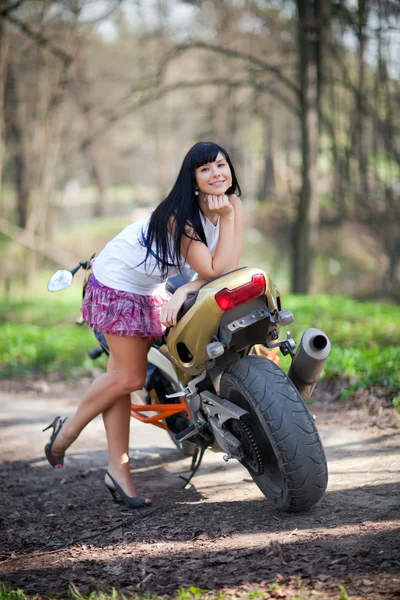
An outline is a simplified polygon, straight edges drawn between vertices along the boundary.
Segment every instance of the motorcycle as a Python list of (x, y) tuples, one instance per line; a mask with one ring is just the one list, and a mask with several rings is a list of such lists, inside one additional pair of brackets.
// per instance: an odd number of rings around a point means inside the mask
[[(330, 352), (331, 344), (325, 333), (315, 328), (306, 329), (295, 354), (296, 342), (288, 332), (285, 340), (279, 341), (280, 329), (295, 320), (290, 310), (283, 310), (280, 293), (267, 273), (257, 268), (243, 267), (208, 282), (188, 297), (179, 312), (176, 327), (167, 329), (163, 339), (153, 343), (148, 355), (148, 372), (141, 402), (132, 394), (131, 417), (166, 430), (177, 447), (192, 457), (188, 477), (182, 477), (187, 485), (199, 468), (206, 448), (221, 452), (225, 461), (236, 459), (246, 468), (253, 480), (270, 503), (280, 511), (295, 512), (308, 510), (323, 497), (327, 486), (328, 474), (324, 450), (312, 416), (305, 403), (312, 392)], [(75, 273), (82, 268), (87, 272), (82, 294), (91, 271), (91, 261), (86, 261), (71, 270), (57, 270), (48, 283), (48, 291), (58, 291), (71, 285)], [(283, 355), (291, 355), (292, 361), (288, 374), (266, 356), (253, 354), (258, 344), (269, 350), (278, 348)], [(166, 286), (171, 293), (196, 275), (189, 270), (168, 280)], [(92, 359), (110, 351), (102, 333), (95, 333), (100, 346), (88, 353)]]

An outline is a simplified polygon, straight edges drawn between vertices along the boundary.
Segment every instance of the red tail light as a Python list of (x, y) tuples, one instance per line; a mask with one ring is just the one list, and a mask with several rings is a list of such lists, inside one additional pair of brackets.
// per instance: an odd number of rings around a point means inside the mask
[(253, 274), (251, 281), (243, 285), (232, 290), (225, 288), (219, 291), (215, 296), (216, 301), (218, 305), (222, 310), (226, 311), (264, 294), (266, 286), (265, 276), (261, 273)]

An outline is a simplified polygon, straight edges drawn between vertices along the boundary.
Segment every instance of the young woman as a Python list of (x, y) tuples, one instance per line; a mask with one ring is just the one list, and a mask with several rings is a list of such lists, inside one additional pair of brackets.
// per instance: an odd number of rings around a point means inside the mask
[[(64, 453), (84, 428), (93, 418), (102, 413), (106, 431), (109, 454), (108, 470), (105, 476), (105, 483), (115, 499), (119, 498), (130, 507), (148, 506), (151, 502), (148, 498), (139, 498), (130, 472), (129, 461), (130, 393), (144, 387), (147, 370), (147, 354), (154, 338), (162, 336), (166, 327), (176, 325), (177, 314), (188, 294), (196, 290), (204, 283), (238, 267), (242, 245), (243, 213), (242, 203), (236, 194), (240, 194), (240, 188), (228, 154), (221, 146), (210, 142), (199, 142), (190, 149), (184, 160), (176, 181), (169, 195), (162, 201), (149, 218), (130, 225), (106, 245), (93, 264), (93, 271), (87, 286), (82, 309), (83, 317), (94, 330), (103, 332), (110, 348), (107, 372), (96, 378), (83, 398), (73, 416), (68, 418), (56, 417), (47, 429), (54, 428), (45, 450), (46, 458), (55, 469), (63, 467)], [(170, 297), (165, 290), (166, 278), (178, 274), (186, 262), (198, 275), (198, 279), (182, 286)]]

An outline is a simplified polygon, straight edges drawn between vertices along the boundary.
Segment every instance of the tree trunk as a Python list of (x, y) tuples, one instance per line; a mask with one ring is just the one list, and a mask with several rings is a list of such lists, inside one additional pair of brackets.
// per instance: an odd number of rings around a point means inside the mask
[[(3, 172), (5, 153), (5, 128), (4, 111), (5, 89), (6, 72), (8, 53), (8, 44), (6, 28), (6, 24), (4, 20), (0, 18), (0, 208), (2, 204)], [(3, 0), (0, 0), (0, 9), (2, 5)]]
[[(100, 160), (98, 152), (94, 145), (92, 145), (86, 152), (86, 157), (90, 165), (90, 171), (92, 179), (97, 191), (97, 195), (94, 210), (94, 216), (97, 217), (105, 216), (106, 212), (107, 200), (108, 197), (106, 180), (104, 170)], [(88, 131), (92, 131), (90, 127)]]
[(226, 105), (226, 129), (225, 133), (226, 141), (223, 146), (228, 148), (230, 157), (233, 165), (235, 166), (241, 164), (239, 136), (239, 127), (240, 119), (239, 110), (237, 95), (234, 89), (228, 93), (225, 103)]
[[(81, 37), (76, 39), (77, 48), (75, 85), (74, 90), (77, 103), (86, 121), (88, 133), (96, 131), (96, 124), (93, 109), (93, 103), (91, 98), (90, 79), (87, 69), (84, 41)], [(96, 189), (97, 193), (94, 209), (94, 216), (98, 217), (105, 216), (108, 197), (108, 191), (107, 179), (103, 162), (101, 158), (99, 142), (96, 139), (83, 147), (83, 152), (88, 165), (92, 181)]]
[(274, 162), (274, 138), (273, 115), (273, 111), (270, 109), (264, 120), (265, 134), (265, 145), (266, 145), (263, 171), (261, 184), (258, 195), (259, 200), (261, 201), (269, 197), (274, 197), (276, 194), (276, 184)]
[(26, 134), (27, 130), (24, 109), (21, 102), (18, 86), (18, 81), (17, 68), (11, 56), (7, 66), (6, 85), (6, 93), (5, 93), (7, 109), (6, 129), (11, 151), (11, 162), (13, 166), (15, 186), (17, 197), (17, 207), (18, 223), (21, 228), (25, 229), (27, 222), (31, 189), (31, 185), (27, 145)]
[[(382, 277), (382, 290), (384, 293), (396, 295), (400, 292), (400, 282), (399, 278), (400, 264), (400, 244), (399, 237), (395, 235), (394, 231), (392, 231), (388, 238), (383, 245), (388, 259), (388, 266)], [(393, 230), (397, 227), (393, 226), (388, 228)]]
[(41, 176), (41, 184), (40, 189), (42, 210), (37, 230), (41, 238), (52, 239), (53, 235), (53, 217), (52, 212), (54, 208), (52, 204), (52, 198), (55, 187), (57, 170), (56, 169), (58, 160), (60, 155), (62, 130), (64, 117), (64, 104), (57, 107), (53, 113), (49, 115), (46, 129), (47, 133), (44, 151), (44, 158)]
[(317, 78), (314, 17), (314, 0), (297, 0), (298, 19), (298, 38), (300, 62), (300, 81), (301, 97), (300, 118), (301, 122), (302, 180), (296, 221), (294, 227), (292, 290), (296, 293), (309, 293), (312, 283), (313, 266), (318, 238), (319, 222), (319, 202), (317, 194), (317, 166), (318, 128), (317, 91)]
[(369, 195), (367, 150), (365, 147), (365, 139), (364, 108), (363, 104), (365, 101), (366, 89), (365, 66), (366, 34), (365, 29), (368, 17), (368, 4), (367, 0), (359, 0), (358, 5), (358, 22), (357, 35), (359, 44), (358, 55), (358, 92), (356, 100), (355, 123), (355, 146), (358, 163), (359, 185), (359, 192), (364, 196), (364, 202), (368, 199)]

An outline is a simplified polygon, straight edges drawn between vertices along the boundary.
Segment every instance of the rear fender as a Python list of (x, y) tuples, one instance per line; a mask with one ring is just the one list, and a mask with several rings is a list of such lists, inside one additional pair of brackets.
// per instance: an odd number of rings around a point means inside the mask
[[(210, 361), (206, 351), (206, 347), (218, 333), (220, 322), (224, 312), (218, 305), (215, 299), (216, 292), (224, 288), (234, 289), (250, 281), (253, 275), (260, 273), (260, 269), (244, 267), (204, 284), (199, 290), (195, 304), (180, 320), (177, 325), (169, 331), (167, 338), (167, 345), (171, 359), (174, 363), (175, 367), (182, 370), (186, 373), (194, 376), (199, 374)], [(278, 308), (278, 298), (279, 292), (268, 275), (263, 272), (266, 280), (266, 293), (268, 309), (272, 312)]]

